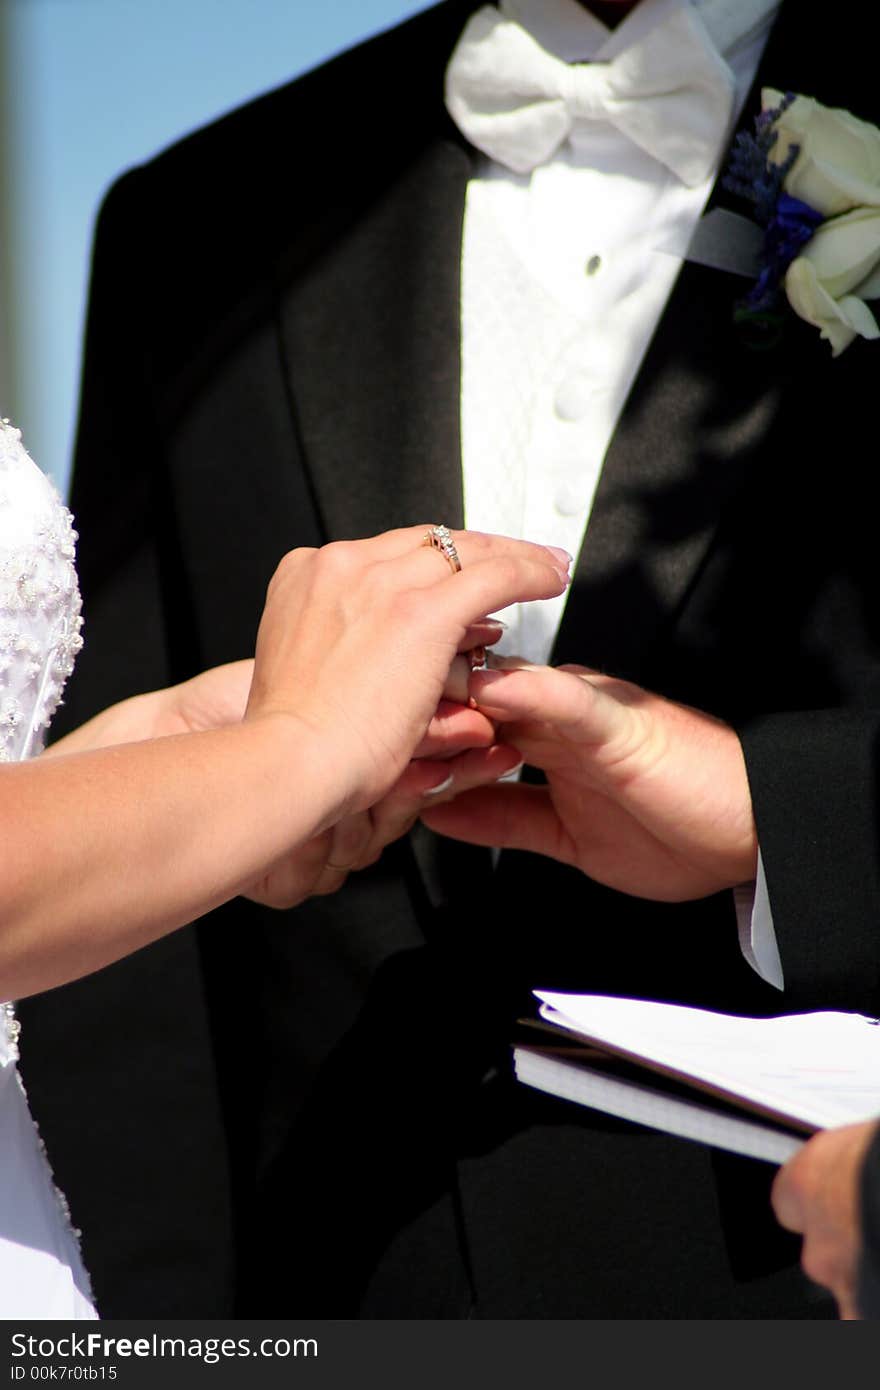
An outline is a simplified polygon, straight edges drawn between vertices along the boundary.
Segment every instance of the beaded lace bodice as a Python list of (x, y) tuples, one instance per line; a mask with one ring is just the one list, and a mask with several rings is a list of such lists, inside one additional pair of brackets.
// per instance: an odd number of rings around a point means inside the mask
[[(4, 419), (0, 423), (0, 762), (20, 761), (42, 750), (45, 732), (56, 709), (82, 643), (80, 601), (74, 562), (76, 537), (71, 516), (51, 483), (26, 453), (19, 431)], [(0, 1065), (15, 1056), (15, 1029), (10, 1007), (6, 1006), (7, 1028), (0, 1027)]]

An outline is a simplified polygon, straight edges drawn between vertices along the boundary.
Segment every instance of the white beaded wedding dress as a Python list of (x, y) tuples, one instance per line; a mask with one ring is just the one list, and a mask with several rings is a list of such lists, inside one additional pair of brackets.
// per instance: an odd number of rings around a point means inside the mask
[[(52, 486), (22, 448), (20, 433), (4, 419), (0, 424), (0, 762), (20, 761), (41, 752), (44, 735), (82, 642), (79, 592), (74, 565), (75, 534), (71, 517)], [(18, 1026), (11, 1003), (0, 1006), (0, 1319), (93, 1319), (97, 1316), (64, 1199), (54, 1185), (49, 1164), (29, 1111), (16, 1065)]]

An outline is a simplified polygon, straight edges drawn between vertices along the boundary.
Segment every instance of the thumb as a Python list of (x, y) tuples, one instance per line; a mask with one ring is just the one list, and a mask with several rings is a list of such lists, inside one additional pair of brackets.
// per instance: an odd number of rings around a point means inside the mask
[(771, 1187), (771, 1204), (777, 1220), (781, 1226), (794, 1233), (802, 1233), (804, 1226), (803, 1205), (797, 1180), (800, 1169), (796, 1156), (778, 1171)]

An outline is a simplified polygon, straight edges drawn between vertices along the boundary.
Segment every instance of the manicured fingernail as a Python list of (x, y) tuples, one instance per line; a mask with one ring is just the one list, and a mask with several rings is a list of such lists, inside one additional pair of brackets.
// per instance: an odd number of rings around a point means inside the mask
[(489, 627), (503, 631), (508, 630), (508, 624), (502, 620), (493, 617), (484, 619), (477, 625), (482, 626)]
[(428, 797), (434, 796), (449, 789), (453, 783), (453, 775), (450, 774), (440, 783), (436, 786), (424, 791), (423, 796)]
[(522, 760), (515, 765), (515, 766), (500, 774), (496, 780), (502, 780), (506, 778), (510, 778), (518, 774), (525, 764)]
[(550, 546), (546, 546), (547, 551), (551, 554), (564, 565), (566, 569), (570, 567), (573, 562), (573, 556), (563, 549), (558, 547)]

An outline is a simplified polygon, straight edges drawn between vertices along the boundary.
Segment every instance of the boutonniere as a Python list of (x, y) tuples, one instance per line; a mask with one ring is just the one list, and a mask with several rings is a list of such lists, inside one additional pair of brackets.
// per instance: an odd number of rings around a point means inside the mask
[(799, 317), (816, 326), (836, 357), (858, 336), (868, 339), (880, 338), (880, 328), (866, 301), (880, 296), (880, 130), (843, 110), (826, 108), (811, 98), (765, 89), (755, 132), (737, 135), (725, 186), (753, 202), (755, 218), (763, 229), (763, 244), (756, 281), (737, 316), (771, 324), (784, 298)]

